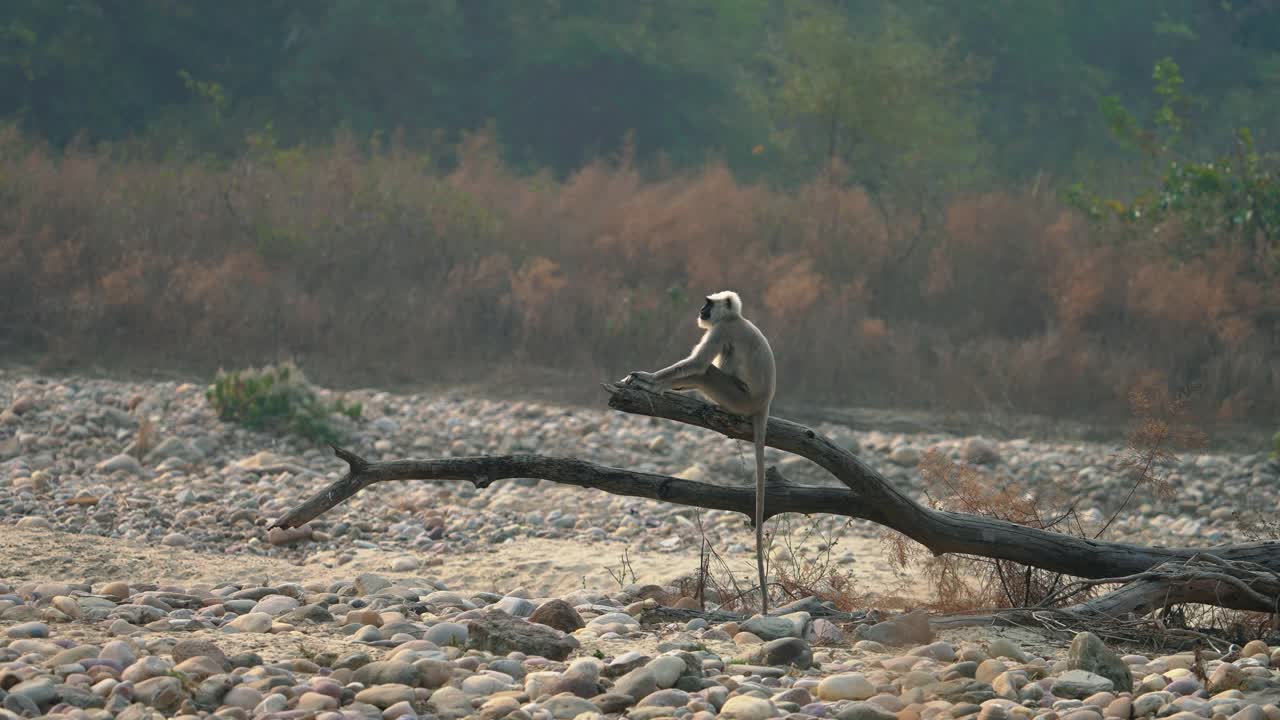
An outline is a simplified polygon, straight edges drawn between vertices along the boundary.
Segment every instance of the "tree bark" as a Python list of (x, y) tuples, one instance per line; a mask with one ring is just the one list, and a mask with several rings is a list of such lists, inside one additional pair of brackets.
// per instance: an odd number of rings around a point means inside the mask
[[(958, 553), (1001, 559), (1082, 578), (1101, 579), (1142, 573), (1165, 563), (1209, 555), (1227, 562), (1249, 562), (1271, 572), (1280, 572), (1280, 542), (1264, 542), (1212, 547), (1167, 548), (1087, 539), (980, 516), (932, 509), (917, 503), (852, 454), (805, 427), (774, 416), (768, 423), (767, 445), (812, 460), (842, 482), (846, 488), (806, 486), (789, 482), (774, 468), (770, 468), (765, 517), (790, 512), (806, 514), (825, 513), (865, 519), (897, 531), (927, 547), (933, 554)], [(682, 505), (754, 514), (754, 489), (747, 487), (727, 487), (605, 466), (573, 458), (520, 455), (370, 462), (337, 447), (334, 452), (351, 466), (347, 474), (275, 522), (273, 527), (296, 527), (315, 518), (373, 483), (397, 480), (465, 480), (480, 488), (505, 478), (535, 478), (628, 496), (648, 498)], [(655, 394), (626, 385), (606, 385), (611, 409), (666, 419), (706, 428), (734, 439), (751, 440), (751, 422), (685, 395), (671, 393)]]

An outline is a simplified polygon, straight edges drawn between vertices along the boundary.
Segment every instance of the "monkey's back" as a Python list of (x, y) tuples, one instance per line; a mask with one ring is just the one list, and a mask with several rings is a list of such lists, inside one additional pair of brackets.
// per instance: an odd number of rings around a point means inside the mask
[(768, 340), (756, 326), (744, 317), (739, 317), (721, 323), (721, 331), (725, 333), (724, 349), (713, 362), (721, 370), (743, 381), (748, 387), (748, 392), (757, 403), (764, 405), (771, 402), (775, 390), (776, 374), (774, 357)]

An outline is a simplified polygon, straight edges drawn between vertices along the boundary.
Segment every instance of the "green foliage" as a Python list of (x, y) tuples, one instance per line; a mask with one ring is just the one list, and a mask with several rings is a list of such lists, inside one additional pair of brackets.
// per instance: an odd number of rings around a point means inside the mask
[(184, 85), (193, 96), (209, 106), (212, 112), (215, 124), (221, 124), (224, 113), (228, 105), (228, 99), (224, 88), (217, 82), (196, 80), (187, 70), (179, 70), (178, 74)]
[(1271, 454), (1272, 458), (1280, 459), (1280, 431), (1277, 431), (1273, 437), (1273, 448)]
[(777, 49), (765, 57), (767, 83), (753, 95), (755, 107), (772, 120), (772, 138), (784, 157), (809, 167), (800, 177), (811, 177), (813, 169), (826, 169), (837, 161), (848, 175), (840, 178), (875, 190), (925, 184), (940, 187), (977, 161), (979, 148), (973, 92), (983, 72), (980, 64), (955, 52), (952, 43), (933, 43), (919, 35), (905, 16), (888, 10), (871, 25), (854, 26), (835, 4), (817, 2), (801, 4), (785, 21)]
[(328, 404), (321, 401), (300, 370), (292, 362), (278, 365), (232, 372), (219, 371), (212, 386), (207, 391), (206, 396), (221, 420), (235, 422), (254, 430), (290, 433), (316, 442), (335, 443), (341, 440), (341, 432), (334, 424), (331, 415), (337, 413), (353, 420), (359, 419), (362, 412), (361, 404), (346, 404), (340, 399)]
[[(854, 181), (885, 185), (969, 180), (975, 156), (1008, 182), (1088, 172), (1115, 176), (1124, 167), (1101, 132), (1105, 119), (1092, 112), (1100, 97), (1133, 98), (1151, 88), (1151, 68), (1161, 56), (1196, 58), (1188, 68), (1157, 65), (1155, 94), (1139, 109), (1161, 133), (1201, 145), (1228, 140), (1228, 128), (1247, 123), (1262, 139), (1279, 130), (1280, 5), (1257, 2), (1038, 0), (905, 0), (883, 3), (824, 0), (659, 0), (607, 3), (572, 0), (225, 0), (216, 4), (197, 0), (10, 0), (0, 5), (0, 117), (61, 146), (82, 132), (90, 141), (119, 141), (142, 135), (161, 150), (234, 156), (249, 131), (272, 121), (284, 146), (327, 141), (338, 127), (363, 137), (404, 127), (422, 146), (494, 122), (506, 161), (568, 173), (588, 159), (616, 151), (634, 130), (639, 159), (689, 167), (715, 156), (754, 178), (785, 179), (838, 155)], [(1202, 95), (1206, 122), (1191, 127), (1174, 98)]]
[(1153, 78), (1161, 103), (1154, 113), (1155, 130), (1146, 128), (1115, 98), (1105, 98), (1101, 108), (1115, 137), (1128, 147), (1140, 149), (1152, 162), (1165, 161), (1154, 184), (1128, 201), (1100, 196), (1078, 183), (1067, 191), (1067, 201), (1096, 221), (1116, 221), (1131, 229), (1130, 239), (1153, 238), (1161, 249), (1179, 262), (1201, 257), (1215, 248), (1233, 248), (1243, 252), (1254, 274), (1268, 274), (1280, 271), (1280, 156), (1259, 153), (1249, 128), (1236, 129), (1233, 151), (1208, 162), (1181, 155), (1176, 148), (1188, 123), (1181, 111), (1194, 103), (1182, 93), (1183, 81), (1177, 64), (1167, 57), (1157, 63)]

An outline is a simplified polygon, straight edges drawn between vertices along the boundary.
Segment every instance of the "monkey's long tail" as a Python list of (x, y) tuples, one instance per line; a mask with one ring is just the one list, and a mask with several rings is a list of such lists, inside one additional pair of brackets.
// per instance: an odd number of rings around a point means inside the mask
[(755, 448), (756, 474), (756, 495), (754, 525), (755, 525), (757, 563), (762, 605), (761, 614), (768, 614), (768, 594), (765, 561), (764, 532), (763, 528), (766, 481), (764, 450), (768, 416), (767, 412), (753, 417), (753, 437)]

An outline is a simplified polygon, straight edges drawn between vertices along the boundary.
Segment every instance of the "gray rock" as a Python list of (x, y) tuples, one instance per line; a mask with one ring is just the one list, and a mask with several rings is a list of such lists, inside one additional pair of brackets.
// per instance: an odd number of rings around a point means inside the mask
[(632, 650), (623, 653), (614, 658), (604, 669), (604, 674), (609, 677), (618, 677), (626, 674), (646, 664), (652, 658), (640, 652)]
[(973, 464), (994, 464), (999, 461), (1000, 457), (995, 445), (984, 438), (978, 437), (969, 437), (964, 440), (960, 448), (960, 456), (963, 461)]
[(552, 660), (564, 660), (579, 644), (576, 638), (544, 625), (513, 617), (499, 610), (491, 610), (479, 618), (470, 620), (468, 647), (502, 655), (516, 650), (529, 655), (537, 655)]
[(169, 713), (177, 709), (185, 697), (181, 681), (176, 677), (165, 675), (166, 676), (153, 677), (136, 684), (134, 688), (135, 698), (140, 702), (163, 712)]
[(23, 694), (17, 694), (10, 692), (8, 695), (4, 696), (2, 705), (4, 709), (21, 717), (36, 717), (41, 714), (41, 710), (38, 704), (28, 696)]
[(585, 713), (599, 713), (599, 708), (587, 700), (565, 693), (547, 699), (539, 704), (557, 720), (571, 720)]
[(369, 704), (382, 709), (386, 709), (399, 702), (407, 702), (412, 703), (415, 699), (415, 692), (413, 687), (405, 684), (379, 684), (360, 691), (355, 696), (355, 701)]
[(431, 694), (431, 698), (428, 702), (428, 707), (440, 717), (466, 717), (472, 713), (471, 700), (460, 689), (452, 687), (444, 687)]
[(347, 669), (356, 670), (372, 662), (372, 658), (368, 653), (360, 652), (354, 652), (340, 657), (335, 661), (332, 667), (335, 669)]
[(682, 675), (686, 674), (689, 669), (683, 658), (673, 655), (661, 655), (650, 661), (646, 666), (654, 675), (658, 687), (663, 689), (673, 687)]
[(249, 651), (234, 654), (229, 659), (230, 663), (233, 668), (246, 668), (259, 666), (263, 664), (263, 658), (255, 652)]
[(453, 675), (454, 667), (450, 662), (438, 659), (425, 658), (414, 661), (413, 666), (418, 675), (418, 682), (421, 687), (432, 689), (439, 688), (449, 682)]
[(295, 598), (284, 595), (275, 594), (269, 595), (259, 600), (251, 611), (276, 616), (297, 608), (301, 603)]
[(988, 649), (988, 654), (993, 658), (1007, 657), (1022, 662), (1026, 662), (1028, 658), (1024, 650), (1012, 641), (1006, 638), (998, 638), (990, 642)]
[[(941, 671), (942, 679), (972, 678), (977, 679), (977, 671), (979, 664), (975, 661), (959, 661), (948, 666)], [(989, 683), (989, 677), (981, 680)]]
[(1114, 690), (1114, 684), (1110, 679), (1086, 670), (1075, 669), (1066, 671), (1053, 680), (1053, 694), (1059, 697), (1074, 699), (1083, 699), (1096, 693)]
[(742, 631), (749, 632), (767, 641), (796, 636), (794, 624), (786, 618), (770, 616), (757, 616), (744, 621), (740, 627)]
[(579, 669), (571, 668), (563, 673), (561, 677), (551, 683), (548, 687), (548, 694), (555, 695), (567, 692), (581, 698), (590, 699), (598, 695), (600, 690), (598, 679), (590, 674)]
[(356, 577), (355, 584), (355, 589), (359, 595), (366, 596), (371, 595), (385, 588), (392, 586), (393, 582), (381, 576), (371, 573), (364, 573)]
[(813, 654), (807, 642), (798, 638), (782, 638), (765, 643), (752, 656), (750, 661), (769, 666), (782, 666), (793, 665), (803, 670), (812, 667)]
[(969, 703), (980, 704), (995, 697), (995, 693), (991, 685), (967, 678), (935, 683), (925, 688), (927, 692), (941, 699), (954, 703), (965, 702)]
[(516, 680), (522, 680), (527, 674), (525, 669), (521, 663), (516, 660), (509, 658), (498, 658), (488, 663), (488, 669), (503, 673), (510, 676)]
[(173, 661), (177, 664), (193, 657), (207, 657), (213, 659), (216, 663), (225, 668), (230, 668), (230, 663), (224, 652), (214, 642), (204, 639), (184, 639), (176, 643), (171, 650)]
[(892, 450), (888, 458), (891, 463), (903, 467), (914, 467), (920, 463), (921, 453), (917, 448), (907, 445), (899, 445)]
[(636, 702), (632, 696), (611, 691), (610, 692), (598, 695), (590, 699), (592, 703), (598, 707), (601, 713), (611, 715), (621, 713)]
[(683, 707), (689, 700), (689, 694), (681, 690), (672, 688), (657, 691), (648, 695), (636, 705), (639, 707), (666, 707), (670, 708)]
[(780, 711), (771, 701), (749, 695), (736, 695), (725, 702), (718, 716), (727, 720), (761, 720), (781, 716)]
[(643, 699), (658, 689), (657, 679), (652, 670), (646, 667), (640, 667), (618, 678), (610, 692), (616, 694), (629, 696), (636, 701)]
[(286, 623), (295, 624), (300, 624), (305, 622), (314, 623), (323, 623), (335, 621), (333, 617), (325, 607), (317, 604), (305, 604), (283, 615), (281, 619)]
[(1246, 675), (1241, 669), (1231, 663), (1223, 663), (1216, 668), (1209, 678), (1206, 687), (1209, 693), (1214, 694), (1228, 690), (1243, 689), (1246, 684)]
[(1165, 686), (1164, 690), (1177, 695), (1189, 695), (1200, 690), (1200, 685), (1198, 680), (1194, 677), (1179, 677)]
[(876, 703), (870, 702), (854, 701), (835, 714), (836, 720), (896, 720), (897, 715)]
[(59, 702), (83, 709), (100, 707), (104, 704), (103, 699), (95, 695), (87, 689), (77, 686), (65, 684), (56, 685)]
[(19, 696), (27, 699), (35, 705), (42, 706), (52, 703), (57, 697), (57, 692), (54, 680), (49, 677), (38, 677), (15, 684), (7, 690), (11, 696)]
[(226, 674), (209, 677), (201, 682), (193, 696), (193, 701), (198, 708), (210, 712), (221, 706), (226, 695), (234, 686), (234, 681)]
[(956, 656), (955, 648), (950, 643), (943, 641), (940, 641), (917, 647), (909, 651), (909, 655), (914, 656), (928, 657), (943, 662), (951, 662), (955, 660)]
[(874, 641), (890, 646), (901, 646), (911, 644), (925, 644), (931, 642), (934, 637), (926, 611), (918, 610), (862, 629), (861, 634), (862, 639)]
[(198, 447), (193, 444), (189, 444), (178, 437), (167, 437), (146, 454), (148, 461), (156, 461), (174, 457), (187, 462), (195, 462), (203, 458), (204, 452)]
[(125, 472), (130, 475), (139, 476), (146, 474), (142, 466), (138, 460), (132, 456), (127, 454), (121, 453), (99, 463), (95, 466), (95, 470), (102, 473), (113, 473), (119, 471)]
[(356, 669), (353, 676), (356, 681), (366, 686), (393, 684), (415, 686), (419, 684), (420, 672), (413, 666), (408, 663), (396, 660), (370, 662)]
[(525, 618), (529, 617), (537, 607), (534, 603), (526, 599), (510, 596), (505, 596), (493, 605), (495, 608), (503, 611), (513, 616)]
[(1131, 692), (1133, 687), (1133, 677), (1128, 665), (1118, 656), (1107, 648), (1103, 642), (1095, 635), (1086, 631), (1076, 635), (1072, 642), (1068, 653), (1067, 666), (1069, 670), (1081, 670), (1098, 675), (1110, 681), (1114, 690), (1118, 692)]
[(837, 646), (846, 644), (845, 635), (838, 625), (825, 618), (815, 618), (811, 626), (809, 641), (816, 645), (824, 645)]
[(48, 625), (42, 622), (32, 622), (26, 622), (15, 625), (7, 629), (6, 634), (8, 637), (17, 639), (30, 638), (49, 638), (49, 629)]
[(424, 637), (428, 641), (442, 647), (449, 646), (462, 647), (466, 645), (468, 634), (467, 627), (461, 624), (452, 622), (440, 622), (428, 628)]
[(581, 616), (571, 604), (559, 599), (554, 599), (544, 603), (535, 609), (529, 616), (529, 621), (550, 627), (566, 633), (571, 633), (586, 626)]

